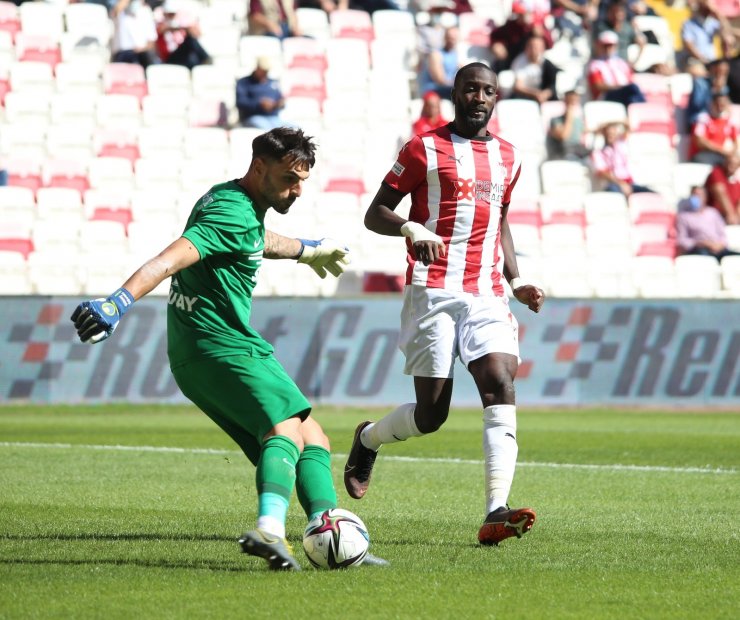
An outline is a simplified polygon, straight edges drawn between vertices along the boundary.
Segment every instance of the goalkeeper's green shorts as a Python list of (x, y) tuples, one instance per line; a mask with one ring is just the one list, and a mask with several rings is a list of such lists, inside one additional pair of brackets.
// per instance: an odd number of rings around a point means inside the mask
[(311, 405), (295, 383), (274, 356), (262, 357), (253, 357), (246, 355), (233, 355), (225, 357), (206, 358), (179, 366), (171, 371), (182, 393), (205, 413), (238, 444), (252, 463), (256, 465), (260, 455), (263, 438), (275, 425), (296, 415), (305, 420), (311, 412)]

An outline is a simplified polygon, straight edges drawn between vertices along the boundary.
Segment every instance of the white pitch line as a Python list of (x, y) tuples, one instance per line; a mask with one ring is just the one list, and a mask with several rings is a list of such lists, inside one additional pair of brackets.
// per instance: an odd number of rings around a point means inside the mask
[[(0, 442), (0, 448), (61, 449), (82, 449), (104, 451), (166, 453), (189, 454), (222, 455), (240, 455), (242, 451), (220, 449), (198, 448), (187, 448), (160, 446), (102, 445), (88, 444), (14, 442)], [(532, 462), (517, 462), (518, 467), (604, 471), (624, 471), (689, 474), (737, 474), (739, 470), (733, 469), (717, 468), (652, 466), (613, 464), (602, 465), (596, 464), (587, 464)], [(381, 460), (401, 462), (420, 463), (461, 464), (481, 465), (483, 460), (451, 458), (391, 456), (381, 456)], [(331, 456), (336, 459), (345, 459), (347, 454), (335, 453)]]

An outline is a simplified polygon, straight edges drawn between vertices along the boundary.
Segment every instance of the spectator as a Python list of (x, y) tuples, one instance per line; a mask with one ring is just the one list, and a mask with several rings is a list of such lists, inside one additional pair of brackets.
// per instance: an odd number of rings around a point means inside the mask
[(698, 163), (721, 164), (725, 157), (735, 152), (738, 146), (739, 131), (730, 114), (731, 104), (727, 89), (713, 92), (708, 113), (703, 113), (699, 115), (693, 128), (690, 152), (690, 160)]
[(548, 49), (552, 47), (553, 43), (552, 35), (542, 23), (537, 23), (532, 13), (528, 11), (523, 2), (516, 0), (512, 6), (512, 11), (507, 22), (501, 26), (493, 29), (491, 36), (491, 52), (493, 56), (493, 69), (497, 72), (509, 69), (514, 58), (524, 51), (527, 39), (533, 35), (539, 35), (543, 37)]
[(382, 10), (399, 10), (400, 8), (399, 4), (394, 0), (350, 0), (349, 8), (355, 10), (362, 10), (367, 12), (372, 15), (375, 11)]
[(709, 112), (713, 91), (723, 90), (727, 85), (729, 70), (729, 64), (724, 60), (713, 61), (706, 67), (695, 58), (691, 58), (687, 64), (687, 70), (692, 76), (692, 89), (687, 106), (687, 121), (690, 134), (700, 115)]
[(649, 188), (635, 184), (629, 164), (628, 146), (626, 140), (628, 129), (626, 124), (621, 122), (612, 122), (605, 125), (601, 130), (604, 142), (603, 148), (594, 150), (591, 155), (595, 176), (604, 183), (603, 191), (620, 192), (628, 198), (632, 193), (651, 192)]
[(550, 100), (556, 100), (556, 75), (559, 70), (553, 63), (544, 57), (546, 46), (545, 40), (540, 35), (532, 35), (527, 41), (524, 51), (513, 60), (511, 67), (515, 77), (512, 97), (535, 100), (539, 103)]
[(297, 5), (296, 0), (249, 0), (248, 31), (249, 35), (261, 35), (274, 36), (280, 39), (295, 36), (301, 36), (301, 32), (298, 26), (296, 11)]
[(740, 225), (740, 155), (736, 151), (724, 158), (723, 164), (714, 167), (707, 179), (705, 185), (708, 198), (708, 204), (719, 211), (728, 225)]
[(417, 31), (419, 39), (418, 51), (421, 58), (434, 50), (443, 48), (446, 28), (456, 23), (456, 19), (454, 13), (456, 6), (454, 0), (428, 0), (426, 3), (426, 11), (429, 16), (429, 22), (418, 26)]
[(440, 97), (435, 91), (429, 91), (424, 94), (422, 109), (419, 118), (412, 124), (412, 135), (418, 135), (433, 130), (448, 124), (449, 121), (442, 116), (441, 112)]
[(612, 31), (608, 30), (603, 32), (598, 36), (595, 47), (595, 56), (587, 65), (587, 77), (593, 99), (600, 99), (619, 102), (627, 106), (632, 103), (645, 101), (645, 97), (640, 89), (632, 80), (633, 71), (630, 65), (616, 54), (619, 37)]
[(589, 156), (590, 151), (584, 144), (585, 127), (580, 97), (576, 91), (571, 90), (564, 94), (565, 110), (564, 114), (551, 120), (547, 138), (548, 159), (563, 159), (587, 162), (583, 161)]
[(157, 39), (156, 23), (151, 8), (141, 0), (119, 0), (114, 7), (112, 13), (115, 27), (112, 44), (112, 62), (137, 63), (145, 68), (152, 64), (158, 64), (160, 60), (156, 53), (155, 46)]
[(557, 29), (571, 38), (582, 36), (584, 31), (591, 28), (591, 24), (596, 18), (598, 11), (599, 0), (552, 0), (553, 11), (552, 11)]
[(236, 106), (238, 110), (240, 121), (243, 126), (269, 130), (285, 124), (280, 115), (280, 111), (284, 106), (285, 102), (277, 82), (269, 77), (269, 72), (271, 68), (271, 60), (267, 57), (259, 57), (255, 68), (251, 74), (238, 80), (236, 86)]
[(705, 65), (717, 58), (717, 52), (715, 46), (715, 37), (720, 36), (723, 55), (727, 55), (728, 50), (734, 46), (734, 38), (730, 24), (727, 20), (715, 7), (711, 0), (693, 0), (690, 6), (692, 12), (690, 18), (684, 22), (681, 28), (681, 37), (683, 45), (685, 60), (692, 57), (697, 59)]
[(705, 188), (700, 186), (692, 187), (691, 196), (680, 203), (676, 221), (677, 245), (681, 254), (711, 256), (719, 261), (726, 256), (740, 254), (729, 249), (726, 231), (726, 224), (720, 213), (707, 205)]
[(638, 31), (636, 30), (627, 18), (627, 4), (621, 0), (615, 0), (609, 4), (606, 13), (605, 18), (598, 21), (594, 24), (593, 35), (596, 41), (602, 32), (609, 31), (616, 33), (618, 38), (617, 49), (617, 54), (624, 60), (628, 61), (628, 49), (630, 45), (637, 44), (640, 48), (640, 54), (647, 42), (646, 38)]
[(178, 13), (178, 8), (175, 0), (165, 0), (161, 7), (160, 17), (157, 21), (157, 49), (160, 59), (167, 64), (181, 65), (191, 69), (195, 66), (211, 63), (211, 59), (199, 42), (200, 30), (198, 23), (186, 14)]
[(460, 60), (457, 48), (459, 40), (459, 30), (456, 26), (445, 29), (444, 43), (441, 49), (433, 50), (421, 61), (419, 73), (419, 92), (435, 91), (441, 98), (450, 99), (454, 77), (459, 67)]

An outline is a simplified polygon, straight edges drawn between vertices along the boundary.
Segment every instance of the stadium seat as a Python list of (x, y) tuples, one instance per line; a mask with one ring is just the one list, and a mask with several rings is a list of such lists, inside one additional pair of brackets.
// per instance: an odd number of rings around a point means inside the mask
[(597, 257), (591, 256), (588, 262), (588, 281), (595, 297), (602, 298), (633, 298), (637, 296), (637, 292), (631, 272), (631, 260), (621, 261), (615, 260), (611, 257)]
[(460, 39), (472, 46), (480, 46), (486, 48), (490, 46), (490, 37), (492, 29), (492, 24), (490, 18), (472, 11), (467, 12), (463, 12), (458, 15), (458, 24), (460, 31)]
[[(103, 93), (102, 83), (100, 74), (95, 66), (91, 64), (72, 62), (60, 62), (55, 69), (56, 90), (60, 93), (74, 95), (78, 96), (80, 101), (89, 98), (95, 98)], [(97, 6), (95, 5), (78, 5), (81, 6)]]
[(147, 220), (138, 221), (134, 220), (129, 224), (128, 233), (128, 250), (130, 254), (139, 257), (139, 264), (157, 254), (174, 240), (184, 226), (184, 222), (180, 224), (179, 229), (173, 225), (168, 225), (165, 220), (153, 220), (157, 224), (153, 226), (153, 221)]
[(675, 217), (676, 207), (668, 201), (660, 194), (651, 192), (645, 193), (635, 193), (629, 196), (628, 201), (630, 216), (634, 224), (664, 224), (668, 223), (672, 224)]
[(370, 15), (367, 11), (362, 10), (344, 9), (338, 9), (329, 13), (329, 23), (330, 33), (333, 38), (351, 38), (363, 40), (369, 44), (373, 40), (374, 36), (373, 26)]
[(102, 128), (97, 130), (94, 137), (95, 150), (95, 155), (99, 157), (121, 157), (129, 160), (133, 164), (140, 156), (137, 133), (133, 130), (124, 128), (120, 128), (106, 129)]
[(643, 298), (674, 298), (678, 296), (673, 258), (665, 256), (637, 256), (631, 260), (631, 271), (634, 285), (638, 295)]
[(655, 244), (659, 246), (669, 243), (674, 235), (673, 222), (670, 226), (660, 223), (633, 224), (631, 228), (631, 234), (633, 251), (636, 256), (640, 248), (647, 244)]
[(281, 79), (281, 83), (284, 95), (287, 101), (294, 97), (313, 98), (321, 104), (326, 97), (326, 92), (323, 72), (317, 69), (298, 67), (300, 68), (290, 68), (286, 70)]
[[(240, 68), (239, 49), (239, 42), (242, 35), (242, 22), (233, 22), (226, 24), (221, 24), (217, 26), (201, 24), (201, 35), (198, 40), (211, 57), (213, 65), (220, 69), (229, 70), (233, 73)], [(222, 11), (221, 5), (223, 0), (217, 5), (211, 5), (218, 12)]]
[(18, 8), (14, 3), (7, 1), (0, 1), (0, 31), (7, 32), (14, 41), (16, 35), (21, 29), (21, 23)]
[(725, 228), (728, 244), (728, 248), (734, 251), (740, 252), (740, 225), (729, 225)]
[(188, 107), (188, 125), (195, 128), (225, 128), (229, 122), (229, 112), (226, 105), (216, 97), (192, 97)]
[(583, 206), (583, 194), (577, 193), (560, 192), (553, 194), (544, 194), (539, 196), (538, 200), (541, 217), (541, 223), (545, 224), (556, 223), (569, 223), (584, 226), (586, 221)]
[(413, 50), (416, 46), (417, 34), (416, 25), (413, 14), (409, 12), (387, 9), (375, 10), (371, 15), (375, 39), (378, 41), (395, 42), (399, 43), (409, 50)]
[(146, 95), (142, 101), (142, 119), (145, 126), (149, 127), (184, 128), (189, 125), (190, 117), (190, 98), (170, 94)]
[(633, 255), (633, 247), (631, 237), (631, 230), (629, 224), (625, 221), (624, 225), (618, 226), (611, 222), (590, 224), (585, 227), (586, 249), (590, 258), (609, 259), (621, 262), (627, 262)]
[(31, 35), (24, 32), (19, 32), (16, 36), (16, 54), (17, 60), (24, 62), (42, 62), (47, 64), (54, 68), (61, 60), (61, 51), (59, 45), (52, 37), (38, 34)]
[(148, 159), (169, 159), (177, 161), (183, 158), (184, 139), (186, 128), (154, 127), (142, 127), (138, 132), (138, 143), (141, 157)]
[(507, 218), (516, 250), (517, 256), (523, 255), (533, 257), (539, 257), (541, 254), (541, 246), (539, 229), (539, 225), (511, 222), (508, 215)]
[(740, 256), (725, 256), (720, 263), (720, 267), (723, 289), (729, 295), (735, 298), (740, 298)]
[(46, 145), (46, 134), (48, 129), (46, 125), (40, 124), (13, 124), (7, 123), (1, 126), (0, 137), (2, 148), (2, 152), (10, 154), (17, 157), (32, 159), (43, 160), (47, 156)]
[(165, 223), (170, 230), (179, 222), (178, 217), (177, 201), (173, 196), (174, 193), (164, 189), (155, 188), (153, 189), (139, 189), (132, 193), (130, 207), (134, 222)]
[(96, 114), (97, 110), (97, 100), (99, 95), (87, 96), (74, 92), (68, 92), (64, 93), (58, 93), (52, 96), (50, 102), (50, 119), (52, 124), (58, 126), (65, 126), (92, 130), (97, 124)]
[(182, 189), (189, 189), (201, 196), (210, 186), (227, 181), (226, 167), (227, 169), (227, 158), (223, 159), (213, 159), (204, 161), (201, 159), (190, 160), (188, 159), (182, 160), (180, 168), (180, 181)]
[(14, 186), (0, 186), (0, 215), (4, 224), (11, 220), (16, 220), (23, 221), (32, 220), (35, 215), (36, 204), (34, 192), (30, 189), (26, 187)]
[(6, 122), (17, 125), (34, 125), (44, 127), (50, 123), (50, 99), (31, 92), (21, 91), (11, 91), (6, 94), (5, 101), (5, 114)]
[(35, 194), (42, 184), (41, 171), (41, 165), (38, 159), (31, 159), (15, 157), (11, 153), (5, 160), (4, 164), (8, 177), (8, 185), (15, 187), (24, 187), (29, 189)]
[(710, 164), (695, 163), (689, 162), (683, 162), (677, 164), (674, 168), (674, 188), (675, 196), (680, 199), (688, 197), (691, 191), (692, 187), (699, 186), (703, 187), (712, 168)]
[(519, 225), (539, 227), (542, 223), (542, 217), (539, 204), (536, 200), (528, 199), (519, 199), (518, 197), (512, 199), (507, 214), (507, 220), (510, 225)]
[(586, 132), (596, 132), (605, 124), (613, 122), (627, 122), (628, 118), (627, 114), (627, 110), (623, 104), (617, 102), (596, 100), (597, 101), (587, 101), (583, 106), (584, 123)]
[(76, 190), (81, 196), (90, 186), (90, 181), (88, 175), (88, 164), (85, 160), (65, 159), (48, 159), (43, 162), (42, 169), (42, 176), (45, 187), (66, 188), (70, 188)]
[(145, 71), (148, 95), (168, 95), (176, 97), (189, 98), (192, 94), (192, 87), (190, 71), (187, 67), (178, 65), (164, 64), (154, 64), (147, 67)]
[(133, 171), (133, 166), (129, 160), (121, 157), (94, 157), (89, 164), (89, 173), (90, 187), (97, 189), (106, 189), (110, 190), (114, 189), (124, 192), (129, 192), (133, 187), (134, 178)]
[(9, 80), (11, 91), (29, 93), (44, 97), (51, 95), (55, 90), (55, 85), (52, 68), (49, 64), (43, 62), (31, 61), (22, 62), (16, 61), (10, 66), (9, 73)]
[(635, 73), (633, 76), (633, 82), (638, 86), (645, 96), (647, 102), (663, 106), (667, 110), (672, 111), (674, 105), (671, 91), (670, 80), (668, 76), (652, 73)]
[(331, 32), (329, 29), (329, 18), (327, 14), (323, 9), (304, 7), (300, 7), (296, 9), (296, 18), (300, 29), (304, 36), (323, 41), (331, 37)]
[(14, 61), (14, 50), (9, 42), (7, 49), (4, 44), (10, 39), (8, 34), (0, 30), (0, 110), (4, 103), (6, 94), (11, 90), (9, 72), (9, 67)]
[(370, 68), (370, 64), (369, 47), (367, 42), (361, 39), (345, 38), (340, 39), (329, 39), (326, 43), (327, 69), (331, 69), (340, 73), (344, 72), (348, 75), (367, 74)]
[(552, 160), (543, 162), (540, 167), (543, 192), (547, 194), (556, 193), (585, 194), (591, 191), (590, 172), (588, 167), (577, 162)]
[(588, 262), (578, 256), (560, 255), (549, 255), (542, 265), (542, 270), (545, 289), (548, 295), (558, 298), (588, 298), (594, 295), (589, 281)]
[(729, 19), (735, 18), (740, 16), (740, 2), (737, 0), (717, 0), (715, 4), (718, 11), (723, 15)]
[(80, 66), (90, 67), (101, 73), (110, 60), (110, 48), (108, 44), (104, 44), (97, 40), (86, 36), (79, 40), (77, 35), (65, 32), (62, 36), (60, 43), (61, 56), (62, 62), (74, 64)]
[(214, 127), (192, 127), (186, 129), (184, 133), (184, 146), (183, 153), (185, 158), (196, 159), (200, 157), (206, 159), (227, 159), (229, 156), (229, 143), (228, 134), (226, 130)]
[(82, 272), (78, 253), (62, 253), (53, 250), (44, 252), (35, 251), (28, 256), (28, 274), (34, 293), (40, 295), (78, 295), (82, 293)]
[(91, 219), (93, 215), (97, 210), (108, 209), (114, 210), (119, 209), (132, 210), (131, 198), (129, 193), (104, 188), (102, 189), (90, 189), (84, 192), (83, 197), (83, 208), (86, 219)]
[(91, 255), (111, 255), (117, 252), (126, 253), (128, 244), (124, 225), (119, 222), (110, 220), (87, 220), (81, 223), (80, 230), (80, 247)]
[(629, 224), (629, 217), (628, 204), (624, 195), (618, 192), (591, 192), (584, 195), (583, 200), (584, 210), (588, 224), (605, 223), (611, 223), (617, 226)]
[(670, 238), (665, 240), (654, 242), (644, 242), (637, 248), (636, 255), (638, 257), (667, 258), (672, 261), (676, 257), (677, 251), (675, 240)]
[(126, 94), (104, 94), (99, 97), (97, 101), (97, 121), (99, 126), (104, 127), (135, 128), (139, 128), (142, 123), (142, 115), (139, 100), (136, 95)]
[(499, 134), (523, 148), (522, 142), (530, 143), (534, 136), (538, 137), (535, 143), (544, 144), (544, 135), (542, 131), (542, 122), (538, 102), (522, 99), (505, 99), (497, 102), (495, 112), (499, 125)]
[(686, 108), (693, 86), (693, 77), (688, 73), (677, 73), (669, 77), (670, 90), (673, 104), (676, 108)]
[(63, 10), (66, 27), (66, 32), (74, 36), (78, 42), (84, 38), (96, 38), (101, 44), (108, 45), (113, 31), (112, 22), (105, 7), (101, 4), (83, 3), (78, 3), (66, 5)]
[(126, 231), (133, 218), (131, 210), (126, 208), (120, 208), (98, 207), (92, 214), (89, 221), (107, 221), (120, 223)]
[(641, 47), (637, 44), (632, 44), (627, 47), (627, 60), (634, 68), (636, 72), (648, 72), (653, 66), (668, 64), (670, 54), (660, 45), (648, 43)]
[[(32, 293), (32, 289), (30, 281), (28, 277), (28, 267), (27, 262), (23, 254), (19, 252), (4, 250), (0, 250), (0, 295), (27, 295)], [(2, 240), (0, 237), (0, 248), (2, 245)]]
[(246, 74), (250, 74), (256, 65), (257, 58), (264, 56), (269, 57), (272, 63), (271, 73), (276, 76), (281, 75), (283, 70), (283, 58), (281, 42), (278, 38), (264, 35), (250, 35), (248, 36), (242, 36), (239, 41), (239, 51), (240, 65), (244, 70)]
[(642, 33), (652, 32), (657, 40), (659, 45), (662, 49), (666, 63), (670, 66), (675, 66), (675, 53), (676, 45), (674, 39), (674, 34), (668, 21), (659, 14), (654, 15), (634, 15), (633, 19), (635, 27)]
[(235, 103), (235, 91), (236, 79), (233, 70), (227, 67), (223, 67), (216, 65), (198, 65), (192, 69), (191, 74), (192, 90), (194, 98), (209, 98), (218, 100), (222, 102), (230, 109), (234, 107)]
[(182, 159), (169, 157), (157, 156), (153, 157), (143, 157), (136, 161), (134, 165), (135, 185), (137, 189), (153, 191), (170, 192), (171, 196), (170, 201), (174, 203), (175, 197), (181, 188), (180, 171)]
[(322, 123), (322, 115), (320, 101), (311, 97), (305, 97), (295, 96), (286, 99), (285, 106), (282, 111), (282, 117), (287, 121), (295, 124), (301, 127), (310, 134), (314, 134), (320, 131)]
[(37, 214), (40, 219), (49, 220), (55, 220), (59, 222), (66, 220), (73, 222), (83, 220), (84, 213), (81, 194), (77, 189), (65, 187), (41, 187), (37, 193)]
[(55, 43), (59, 41), (64, 31), (64, 24), (62, 7), (58, 3), (36, 2), (25, 2), (19, 6), (19, 14), (22, 32), (29, 35), (38, 35), (51, 37)]
[(265, 132), (257, 128), (237, 127), (229, 130), (230, 159), (242, 160), (246, 164), (250, 161), (252, 153), (252, 143), (255, 138)]
[(674, 266), (676, 277), (676, 284), (678, 293), (681, 297), (690, 298), (717, 298), (721, 289), (721, 275), (719, 263), (714, 257), (695, 255), (682, 255), (675, 258)]
[(586, 254), (586, 250), (583, 227), (579, 225), (567, 224), (543, 224), (540, 228), (542, 257), (549, 259), (551, 257), (565, 257), (565, 256), (585, 258)]
[(146, 75), (145, 71), (141, 65), (137, 64), (113, 62), (108, 64), (103, 68), (102, 77), (104, 93), (108, 94), (131, 95), (135, 97), (140, 101), (148, 94)]
[(644, 132), (661, 133), (669, 137), (674, 144), (677, 132), (677, 128), (673, 114), (673, 106), (668, 107), (661, 104), (644, 102), (646, 103), (633, 103), (629, 105), (627, 111), (630, 130), (636, 132)]
[(327, 192), (346, 192), (361, 195), (365, 192), (365, 187), (363, 179), (363, 173), (361, 167), (356, 164), (335, 162), (322, 172), (323, 184), (322, 191)]
[(62, 126), (52, 125), (47, 130), (45, 139), (48, 157), (52, 159), (67, 159), (79, 161), (86, 161), (94, 155), (93, 148), (93, 130), (89, 128), (74, 126)]

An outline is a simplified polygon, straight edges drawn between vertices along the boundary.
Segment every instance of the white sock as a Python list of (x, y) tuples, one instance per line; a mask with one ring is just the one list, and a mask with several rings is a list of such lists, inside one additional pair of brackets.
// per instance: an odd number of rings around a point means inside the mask
[(483, 448), (485, 464), (486, 504), (486, 515), (507, 503), (513, 479), (518, 452), (518, 445), (516, 439), (516, 407), (512, 405), (496, 405), (484, 408), (483, 421)]
[(280, 522), (279, 520), (271, 516), (266, 515), (262, 516), (259, 516), (257, 520), (257, 528), (264, 530), (268, 533), (283, 539), (285, 538), (285, 524)]
[(369, 425), (361, 432), (360, 439), (363, 445), (371, 450), (378, 451), (381, 445), (405, 440), (411, 437), (421, 436), (422, 434), (417, 427), (414, 418), (415, 402), (402, 405), (373, 424)]

